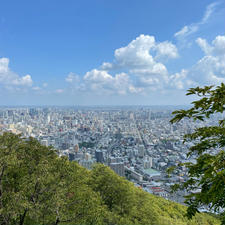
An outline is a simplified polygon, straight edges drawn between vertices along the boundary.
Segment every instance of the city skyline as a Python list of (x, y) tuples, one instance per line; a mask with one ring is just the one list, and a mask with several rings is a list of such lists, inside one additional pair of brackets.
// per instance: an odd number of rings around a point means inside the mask
[[(26, 107), (20, 107), (8, 108), (0, 107), (0, 134), (7, 132), (20, 135), (25, 138), (32, 137), (36, 139), (44, 146), (50, 146), (57, 150), (59, 156), (64, 156), (73, 161), (90, 170), (96, 162), (109, 166), (115, 172), (119, 175), (131, 181), (137, 186), (143, 188), (146, 192), (157, 195), (176, 202), (183, 203), (185, 192), (179, 192), (175, 194), (170, 194), (170, 186), (176, 181), (187, 180), (187, 170), (179, 166), (172, 176), (168, 176), (167, 169), (180, 163), (193, 162), (196, 156), (186, 157), (189, 147), (193, 145), (193, 141), (187, 142), (183, 142), (183, 135), (205, 125), (215, 125), (217, 120), (220, 119), (221, 115), (216, 115), (203, 121), (196, 122), (189, 119), (185, 119), (176, 124), (169, 123), (172, 117), (172, 111), (176, 108), (162, 107), (92, 107), (75, 108), (57, 107), (34, 107), (30, 108)], [(217, 148), (212, 151), (216, 154)]]
[(65, 3), (58, 1), (44, 1), (32, 2), (23, 0), (19, 2), (15, 1), (8, 1), (1, 4), (0, 15), (0, 106), (7, 105), (128, 105), (185, 105), (191, 102), (192, 98), (185, 96), (186, 90), (191, 87), (218, 84), (225, 81), (225, 23), (224, 19), (225, 11), (225, 5), (223, 1), (174, 1), (170, 2), (162, 1), (153, 2), (149, 1), (106, 1), (69, 1)]

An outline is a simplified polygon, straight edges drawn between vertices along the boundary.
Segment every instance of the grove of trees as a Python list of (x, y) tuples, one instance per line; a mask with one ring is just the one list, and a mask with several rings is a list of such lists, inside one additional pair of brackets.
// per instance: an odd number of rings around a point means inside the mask
[(135, 187), (132, 183), (117, 175), (109, 168), (101, 164), (96, 164), (93, 169), (89, 171), (64, 157), (59, 157), (56, 151), (50, 147), (43, 146), (36, 140), (32, 138), (25, 139), (20, 136), (9, 133), (4, 133), (0, 138), (0, 225), (60, 225), (91, 224), (95, 225), (99, 224), (117, 225), (121, 224), (165, 225), (219, 225), (219, 221), (214, 217), (207, 214), (197, 213), (197, 215), (190, 220), (185, 217), (186, 207), (149, 194), (140, 189)]

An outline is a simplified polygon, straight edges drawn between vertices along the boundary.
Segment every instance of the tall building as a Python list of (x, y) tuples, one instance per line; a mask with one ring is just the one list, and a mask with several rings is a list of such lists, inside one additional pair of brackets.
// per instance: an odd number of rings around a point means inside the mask
[(96, 162), (103, 163), (104, 161), (103, 152), (100, 150), (96, 150), (95, 153)]
[(124, 177), (125, 175), (124, 163), (122, 162), (118, 162), (120, 163), (110, 163), (110, 168), (120, 176)]
[(140, 145), (138, 151), (139, 158), (140, 157), (142, 157), (142, 159), (145, 155), (145, 149), (144, 145)]
[(145, 157), (143, 161), (144, 169), (148, 169), (152, 167), (152, 157), (146, 156)]

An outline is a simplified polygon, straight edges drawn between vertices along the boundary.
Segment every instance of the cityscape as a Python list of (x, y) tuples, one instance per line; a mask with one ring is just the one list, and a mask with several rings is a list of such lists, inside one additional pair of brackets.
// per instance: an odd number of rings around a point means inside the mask
[[(191, 120), (185, 119), (173, 125), (169, 122), (173, 118), (172, 111), (179, 107), (154, 106), (150, 107), (145, 106), (103, 107), (97, 107), (0, 107), (0, 132), (11, 132), (16, 134), (20, 134), (24, 137), (35, 137), (43, 146), (51, 146), (58, 151), (58, 155), (68, 157), (70, 161), (76, 161), (82, 166), (90, 170), (95, 163), (102, 163), (108, 166), (119, 175), (133, 182), (135, 186), (141, 188), (147, 192), (166, 198), (179, 203), (183, 203), (184, 199), (185, 191), (171, 192), (171, 186), (172, 184), (185, 182), (188, 177), (187, 170), (184, 166), (179, 166), (180, 163), (191, 162), (196, 162), (193, 156), (188, 158), (186, 155), (189, 149), (194, 144), (191, 142), (183, 143), (183, 135), (193, 132), (195, 128), (207, 125), (213, 125), (219, 118), (215, 116), (203, 122), (196, 122)], [(175, 171), (169, 176), (167, 169), (176, 165)]]
[(127, 0), (119, 1), (89, 0), (45, 1), (10, 0), (1, 2), (0, 13), (0, 225), (177, 225), (225, 225), (225, 19), (225, 1), (220, 0), (188, 1), (175, 0), (171, 1)]

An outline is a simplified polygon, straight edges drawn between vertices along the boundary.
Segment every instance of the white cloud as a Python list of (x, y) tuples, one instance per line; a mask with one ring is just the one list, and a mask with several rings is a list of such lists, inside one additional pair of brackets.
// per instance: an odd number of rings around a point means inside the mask
[(175, 74), (170, 77), (170, 82), (174, 84), (173, 86), (180, 88), (187, 88), (191, 86), (201, 85), (218, 84), (225, 81), (225, 36), (218, 36), (212, 41), (211, 46), (205, 39), (199, 38), (196, 41), (196, 42), (205, 54), (200, 60), (188, 70), (186, 70), (180, 73)]
[(103, 70), (110, 70), (114, 68), (112, 67), (116, 66), (111, 63), (107, 62), (103, 62), (103, 63), (100, 68)]
[(222, 59), (225, 55), (225, 36), (221, 36), (219, 35), (212, 41), (212, 45), (209, 45), (205, 39), (199, 38), (196, 41), (196, 42), (200, 47), (206, 55), (213, 55), (217, 57), (222, 57)]
[(200, 23), (203, 24), (207, 22), (210, 17), (213, 13), (217, 5), (219, 5), (219, 2), (216, 2), (209, 4), (207, 7), (203, 17)]
[(110, 71), (115, 69), (119, 70), (126, 71), (130, 77), (135, 77), (134, 86), (138, 86), (139, 90), (148, 87), (152, 86), (160, 88), (163, 84), (168, 82), (168, 74), (166, 66), (160, 61), (167, 60), (171, 58), (178, 58), (178, 52), (176, 46), (170, 42), (167, 41), (158, 43), (154, 40), (156, 39), (152, 36), (142, 34), (126, 46), (115, 50), (114, 57), (115, 55), (115, 59), (113, 63), (105, 62), (102, 65), (100, 69)]
[(80, 77), (76, 74), (72, 72), (70, 72), (65, 79), (65, 81), (69, 84), (70, 88), (70, 91), (71, 89), (73, 93), (74, 92), (78, 90), (80, 90), (81, 91), (85, 89), (85, 86), (83, 82), (82, 84)]
[[(168, 59), (171, 58), (177, 58), (178, 56), (178, 52), (176, 46), (172, 44), (173, 43), (167, 41), (159, 43), (156, 42), (154, 36), (144, 35), (142, 34), (134, 40), (130, 42), (127, 46), (115, 50), (115, 61), (114, 66), (117, 68), (122, 67), (126, 67), (130, 68), (135, 67), (139, 67), (147, 66), (145, 67), (153, 66), (156, 62), (158, 60), (164, 58)], [(105, 62), (102, 66), (106, 68), (111, 69), (113, 68), (113, 64)]]
[(201, 24), (192, 24), (188, 26), (185, 26), (179, 31), (174, 34), (175, 37), (179, 39), (183, 39), (192, 34), (198, 31), (199, 29), (199, 25)]
[(184, 26), (184, 27), (173, 35), (176, 37), (182, 37), (183, 36), (189, 32), (191, 32), (188, 30), (191, 30), (189, 26)]
[(212, 52), (215, 56), (216, 55), (224, 60), (225, 54), (225, 36), (218, 36), (213, 40), (212, 44), (212, 46), (213, 44), (212, 49), (213, 47)]
[(8, 72), (9, 68), (8, 69), (9, 59), (7, 58), (0, 58), (0, 72), (1, 74), (6, 73)]
[(144, 89), (143, 87), (136, 87), (132, 85), (130, 85), (129, 88), (129, 92), (131, 93), (135, 93), (135, 94), (139, 93), (143, 93)]
[(0, 58), (0, 85), (2, 85), (8, 88), (11, 86), (29, 87), (31, 87), (33, 83), (31, 76), (28, 74), (24, 76), (20, 77), (19, 75), (14, 72), (10, 70), (9, 65), (9, 59), (7, 58)]
[[(116, 49), (114, 53), (114, 62), (104, 62), (99, 69), (94, 69), (86, 73), (81, 80), (76, 74), (70, 73), (66, 78), (66, 82), (71, 83), (71, 87), (75, 90), (92, 91), (101, 94), (121, 94), (145, 92), (147, 89), (151, 90), (162, 89), (169, 81), (169, 75), (166, 67), (161, 61), (168, 61), (168, 59), (173, 59), (178, 57), (178, 51), (175, 45), (168, 41), (162, 42), (156, 42), (153, 36), (142, 34), (133, 40), (126, 46)], [(73, 85), (77, 82), (77, 86)]]
[(150, 50), (152, 50), (155, 46), (155, 39), (153, 36), (145, 35), (142, 34), (134, 40), (129, 43), (126, 47), (118, 48), (120, 49), (115, 50), (115, 54), (114, 54), (116, 62), (120, 66), (136, 67), (139, 66), (148, 66), (154, 64), (154, 60), (152, 55), (150, 54)]
[(207, 54), (207, 55), (211, 53), (212, 49), (212, 47), (208, 44), (206, 40), (201, 38), (198, 38), (196, 41), (197, 45), (198, 44), (205, 54)]
[(102, 70), (108, 70), (126, 68), (130, 69), (133, 68), (142, 67), (140, 68), (154, 66), (155, 62), (163, 58), (166, 59), (173, 58), (177, 58), (178, 56), (178, 52), (176, 46), (172, 44), (173, 43), (167, 41), (159, 43), (156, 42), (154, 36), (146, 35), (141, 34), (141, 35), (134, 40), (133, 40), (126, 46), (115, 50), (114, 55), (115, 59), (114, 63), (104, 62), (101, 67)]
[(188, 75), (189, 71), (184, 69), (181, 70), (181, 71), (171, 75), (169, 78), (169, 84), (168, 88), (178, 89), (179, 90), (186, 89), (190, 87), (193, 87), (197, 85), (197, 83), (190, 79), (189, 79)]
[(29, 75), (24, 75), (26, 76), (15, 78), (13, 79), (12, 82), (13, 85), (24, 86), (32, 86), (33, 81), (32, 80), (31, 76)]
[(208, 44), (206, 40), (199, 38), (198, 37), (197, 42), (203, 51), (204, 51), (205, 55), (202, 59), (199, 60), (197, 64), (193, 67), (192, 72), (193, 79), (197, 71), (198, 75), (197, 79), (208, 83), (216, 83), (225, 82), (225, 36), (218, 36), (213, 40), (211, 45)]
[(96, 69), (94, 69), (91, 71), (86, 73), (84, 77), (84, 80), (93, 82), (104, 83), (111, 82), (113, 79), (114, 78), (105, 71), (101, 71)]
[[(157, 43), (153, 36), (145, 35), (141, 35), (126, 46), (115, 50), (115, 58), (113, 62), (104, 62), (100, 68), (89, 71), (80, 79), (76, 74), (71, 73), (67, 76), (66, 81), (72, 84), (72, 88), (80, 91), (91, 92), (99, 94), (117, 94), (142, 93), (146, 94), (155, 91), (161, 91), (174, 89), (181, 90), (200, 85), (212, 84), (225, 81), (225, 36), (217, 36), (210, 45), (205, 39), (199, 38), (195, 41), (204, 52), (204, 56), (189, 69), (183, 69), (179, 72), (170, 74), (166, 66), (162, 61), (179, 57), (176, 46), (169, 42), (168, 41)], [(77, 86), (73, 85), (77, 83)]]
[(141, 69), (143, 68), (134, 69), (130, 71), (132, 74), (136, 75), (137, 79), (137, 85), (141, 87), (150, 87), (154, 86), (156, 88), (162, 88), (168, 81), (168, 72), (165, 66), (161, 63), (155, 63), (152, 67), (146, 68)]
[(66, 82), (71, 83), (79, 83), (80, 79), (79, 76), (74, 73), (70, 72), (66, 78), (65, 77)]
[(196, 63), (189, 72), (189, 77), (194, 81), (200, 84), (217, 84), (221, 82), (225, 82), (225, 64), (220, 58), (216, 56), (208, 55), (209, 56), (205, 56)]
[(170, 58), (177, 58), (178, 56), (178, 51), (175, 45), (170, 42), (166, 41), (164, 42), (162, 42), (157, 45), (156, 48), (157, 54), (156, 52), (156, 57), (155, 57), (157, 60), (163, 58), (161, 59), (165, 58), (169, 59)]
[(192, 34), (197, 32), (199, 30), (200, 26), (207, 23), (214, 12), (216, 8), (219, 3), (217, 2), (213, 2), (215, 3), (212, 3), (207, 6), (203, 16), (201, 20), (201, 21), (195, 23), (189, 24), (191, 25), (186, 25), (180, 30), (174, 34), (175, 37), (180, 40), (184, 39)]
[(125, 73), (119, 73), (114, 76), (110, 75), (107, 71), (94, 69), (93, 70), (86, 73), (83, 79), (84, 79), (84, 83), (86, 88), (86, 91), (94, 91), (99, 94), (108, 93), (108, 94), (112, 93), (121, 94), (126, 94), (130, 90), (134, 91), (135, 88), (132, 85), (128, 75)]
[(179, 73), (176, 73), (170, 76), (170, 80), (171, 86), (177, 89), (182, 89), (184, 88), (184, 84), (183, 80), (186, 78), (187, 72), (188, 71), (183, 70)]

